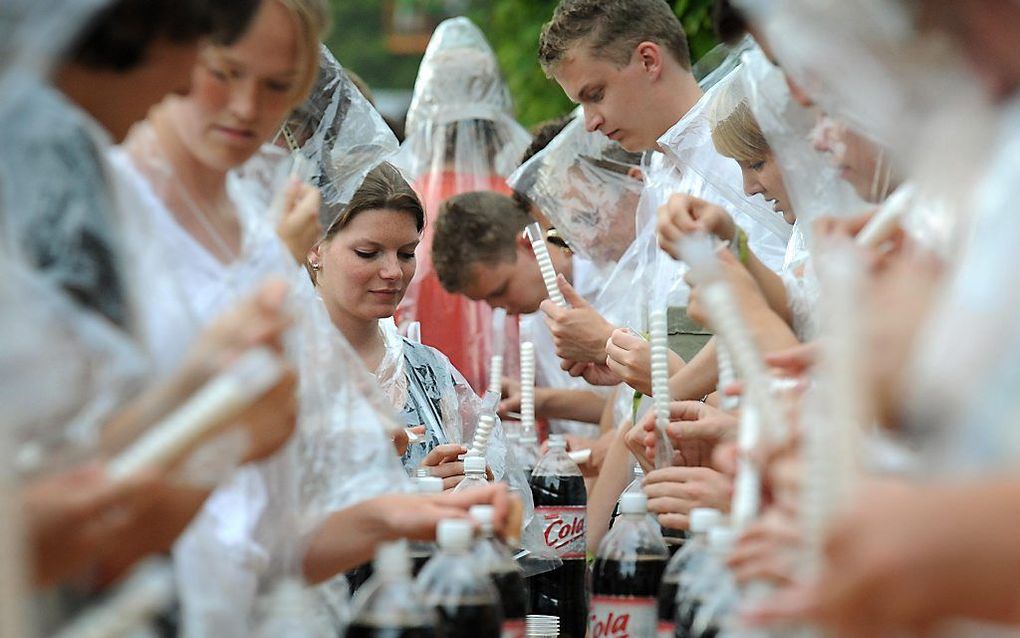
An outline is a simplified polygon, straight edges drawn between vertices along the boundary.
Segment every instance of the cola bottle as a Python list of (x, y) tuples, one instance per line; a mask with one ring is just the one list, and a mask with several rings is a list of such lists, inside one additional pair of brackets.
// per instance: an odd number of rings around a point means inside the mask
[(665, 569), (659, 591), (658, 617), (658, 638), (674, 638), (676, 631), (677, 599), (681, 591), (681, 579), (688, 573), (695, 573), (699, 564), (704, 561), (708, 551), (707, 538), (708, 531), (722, 523), (722, 513), (716, 509), (706, 508), (696, 508), (690, 511), (690, 529), (692, 536), (682, 549), (671, 558)]
[(470, 508), (469, 514), (480, 526), (480, 535), (471, 551), (479, 567), (488, 574), (498, 592), (503, 612), (502, 638), (524, 638), (529, 599), (523, 573), (507, 546), (495, 536), (493, 527), (494, 509), (491, 505), (475, 505)]
[(462, 519), (448, 519), (440, 521), (437, 531), (439, 550), (423, 568), (416, 581), (417, 587), (424, 597), (426, 603), (435, 609), (439, 617), (438, 634), (444, 638), (497, 638), (501, 635), (503, 615), (497, 591), (486, 573), (479, 569), (471, 552), (473, 532), (470, 521)]
[(269, 596), (259, 603), (260, 620), (254, 634), (256, 638), (269, 638), (273, 636), (288, 635), (297, 638), (327, 638), (335, 633), (325, 612), (301, 580), (293, 578), (286, 578), (275, 584)]
[(620, 504), (621, 513), (614, 527), (601, 541), (592, 569), (592, 593), (589, 638), (600, 638), (632, 636), (654, 637), (657, 624), (657, 598), (660, 582), (668, 557), (668, 551), (657, 524), (648, 514), (646, 496), (639, 491), (623, 494)]
[[(412, 573), (416, 577), (424, 566), (433, 555), (436, 549), (435, 543), (426, 541), (410, 541), (408, 550), (412, 561)], [(442, 494), (444, 490), (443, 479), (429, 475), (419, 475), (415, 483), (417, 493), (424, 495), (431, 495)]]
[[(683, 531), (665, 527), (659, 526), (671, 558), (681, 548), (686, 541), (687, 537)], [(643, 485), (645, 477), (645, 473), (643, 469), (639, 464), (635, 463), (633, 470), (633, 480), (621, 494), (621, 499), (624, 494), (643, 491)], [(610, 517), (609, 526), (610, 530), (615, 524), (615, 522), (620, 513), (620, 501), (618, 500)]]
[(536, 614), (558, 616), (561, 620), (560, 635), (565, 638), (584, 638), (587, 625), (587, 598), (585, 586), (586, 560), (586, 511), (587, 495), (584, 480), (579, 468), (566, 453), (566, 443), (562, 437), (550, 436), (548, 451), (535, 467), (531, 479), (536, 517), (543, 523), (543, 537), (546, 547), (562, 559), (562, 565), (553, 570), (532, 576), (528, 581), (532, 612)]
[(697, 623), (699, 617), (705, 617), (700, 611), (707, 598), (711, 595), (728, 571), (724, 561), (735, 543), (737, 533), (732, 529), (718, 524), (708, 532), (708, 550), (698, 564), (691, 566), (681, 578), (676, 600), (676, 626), (675, 637), (680, 638), (710, 638), (720, 631), (718, 627)]
[(437, 618), (434, 610), (427, 605), (411, 580), (411, 564), (406, 542), (400, 541), (381, 546), (377, 552), (372, 576), (359, 591), (354, 602), (353, 619), (346, 632), (346, 638), (435, 638)]

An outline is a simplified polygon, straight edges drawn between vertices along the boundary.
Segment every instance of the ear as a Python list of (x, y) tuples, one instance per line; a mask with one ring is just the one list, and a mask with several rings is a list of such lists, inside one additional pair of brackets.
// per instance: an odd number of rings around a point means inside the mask
[(533, 252), (530, 241), (523, 232), (517, 234), (515, 244), (517, 251), (529, 255), (533, 256)]
[(308, 252), (306, 256), (306, 261), (309, 267), (316, 268), (316, 267), (321, 268), (322, 260), (321, 254), (323, 242), (318, 240)]
[(644, 182), (644, 174), (641, 168), (636, 166), (631, 166), (627, 171), (627, 175), (632, 178), (640, 182)]
[(661, 48), (658, 44), (648, 41), (644, 41), (637, 45), (634, 54), (641, 65), (643, 71), (653, 80), (657, 80), (663, 71), (663, 53)]

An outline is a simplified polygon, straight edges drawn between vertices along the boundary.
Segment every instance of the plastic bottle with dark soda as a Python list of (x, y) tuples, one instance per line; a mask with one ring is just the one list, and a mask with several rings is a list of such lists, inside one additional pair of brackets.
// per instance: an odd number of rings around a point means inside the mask
[(494, 517), (494, 508), (489, 505), (475, 505), (470, 508), (469, 515), (479, 524), (480, 532), (471, 553), (476, 559), (479, 567), (488, 573), (499, 594), (503, 612), (502, 638), (524, 638), (529, 599), (522, 570), (518, 565), (508, 547), (494, 535), (493, 523)]
[[(412, 563), (412, 573), (416, 578), (424, 566), (433, 555), (436, 549), (435, 543), (426, 541), (411, 541), (408, 545)], [(434, 495), (443, 493), (443, 479), (429, 475), (419, 476), (416, 481), (416, 492), (423, 495)]]
[(447, 519), (440, 521), (437, 531), (439, 550), (423, 568), (416, 581), (416, 586), (427, 604), (435, 609), (439, 617), (438, 634), (444, 638), (500, 638), (503, 616), (498, 593), (488, 574), (480, 569), (471, 551), (473, 531), (470, 521), (462, 519)]
[(653, 637), (657, 631), (657, 599), (661, 577), (668, 558), (668, 551), (656, 521), (648, 516), (647, 497), (639, 491), (623, 494), (620, 504), (621, 513), (614, 526), (601, 542), (592, 569), (592, 593), (589, 638)]
[(531, 482), (536, 517), (543, 522), (543, 537), (546, 547), (562, 559), (562, 565), (551, 571), (535, 575), (528, 579), (532, 613), (560, 617), (560, 634), (562, 638), (584, 638), (587, 626), (588, 610), (585, 582), (586, 566), (586, 513), (587, 495), (584, 480), (579, 468), (566, 453), (566, 443), (562, 437), (550, 436), (548, 452), (537, 464), (532, 473)]
[(681, 579), (687, 574), (696, 572), (698, 565), (705, 560), (708, 551), (707, 538), (709, 530), (721, 524), (723, 520), (722, 514), (719, 510), (708, 508), (696, 508), (690, 511), (690, 529), (692, 536), (680, 551), (675, 554), (666, 566), (659, 591), (658, 616), (659, 614), (658, 638), (674, 638), (676, 631), (677, 598), (681, 588)]
[(718, 633), (720, 628), (709, 623), (699, 623), (699, 618), (705, 618), (702, 607), (728, 572), (725, 561), (735, 542), (737, 535), (733, 529), (718, 524), (708, 532), (708, 550), (703, 560), (689, 569), (682, 577), (676, 600), (676, 628), (675, 637), (680, 638), (712, 638)]
[(435, 611), (427, 605), (415, 587), (411, 575), (411, 565), (406, 543), (402, 541), (383, 545), (377, 551), (373, 575), (359, 591), (354, 602), (353, 619), (345, 634), (347, 638), (435, 638), (437, 621)]

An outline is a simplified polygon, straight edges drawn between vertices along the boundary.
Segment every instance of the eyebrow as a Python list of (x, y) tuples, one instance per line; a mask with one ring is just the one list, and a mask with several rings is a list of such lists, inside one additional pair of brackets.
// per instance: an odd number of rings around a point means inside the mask
[[(245, 61), (241, 58), (235, 57), (224, 50), (217, 52), (221, 59), (232, 65), (236, 66), (245, 67)], [(282, 71), (269, 75), (273, 78), (289, 78), (298, 76), (300, 73), (299, 69), (296, 68), (288, 70)]]
[(578, 92), (578, 101), (586, 101), (591, 99), (591, 94), (602, 89), (601, 85), (586, 85)]

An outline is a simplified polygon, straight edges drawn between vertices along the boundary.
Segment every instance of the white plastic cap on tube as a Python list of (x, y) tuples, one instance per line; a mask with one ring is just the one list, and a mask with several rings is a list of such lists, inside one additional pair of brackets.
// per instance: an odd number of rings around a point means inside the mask
[(719, 510), (712, 508), (693, 508), (690, 514), (690, 530), (694, 533), (707, 533), (714, 528), (721, 524), (723, 520), (722, 514)]
[(432, 476), (425, 476), (417, 480), (417, 491), (422, 494), (439, 494), (443, 492), (444, 488), (443, 479)]
[(468, 456), (463, 460), (465, 473), (484, 473), (486, 470), (486, 459), (482, 456)]
[(646, 495), (640, 492), (633, 492), (623, 494), (620, 500), (620, 514), (644, 514), (648, 512), (648, 500)]
[(444, 519), (439, 522), (437, 529), (437, 540), (440, 548), (454, 550), (466, 550), (470, 545), (473, 534), (472, 526), (469, 520), (463, 519)]

